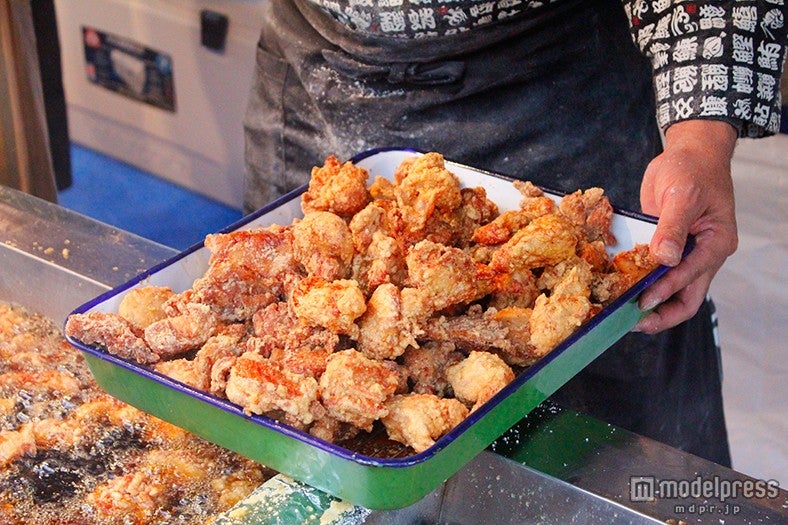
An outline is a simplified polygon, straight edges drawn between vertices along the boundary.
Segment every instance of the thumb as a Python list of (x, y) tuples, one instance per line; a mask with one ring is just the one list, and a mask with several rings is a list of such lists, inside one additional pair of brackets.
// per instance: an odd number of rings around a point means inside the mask
[(673, 187), (666, 194), (663, 200), (656, 230), (650, 244), (650, 251), (653, 257), (661, 264), (668, 266), (676, 266), (681, 260), (689, 232), (690, 226), (695, 218), (691, 216), (689, 211), (694, 208), (689, 204), (698, 200), (690, 194), (694, 191), (688, 188)]

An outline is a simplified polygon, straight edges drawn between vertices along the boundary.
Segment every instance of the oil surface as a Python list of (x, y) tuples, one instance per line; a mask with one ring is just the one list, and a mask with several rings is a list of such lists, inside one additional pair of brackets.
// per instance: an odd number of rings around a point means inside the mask
[(210, 522), (274, 474), (271, 470), (115, 400), (103, 392), (94, 381), (80, 353), (66, 342), (57, 326), (50, 320), (21, 307), (0, 303), (0, 524), (7, 525), (180, 524), (204, 524)]

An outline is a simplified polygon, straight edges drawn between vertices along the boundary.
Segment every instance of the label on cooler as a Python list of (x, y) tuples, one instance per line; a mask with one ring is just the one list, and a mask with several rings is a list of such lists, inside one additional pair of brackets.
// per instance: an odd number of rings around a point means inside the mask
[(176, 110), (172, 60), (170, 55), (151, 48), (127, 38), (101, 31), (91, 27), (82, 26), (87, 78), (93, 83), (126, 97), (146, 103), (172, 112)]

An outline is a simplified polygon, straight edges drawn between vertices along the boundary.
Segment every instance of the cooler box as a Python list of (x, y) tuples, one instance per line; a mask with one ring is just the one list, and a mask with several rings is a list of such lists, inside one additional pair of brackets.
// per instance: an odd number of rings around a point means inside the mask
[(63, 67), (63, 79), (72, 141), (123, 161), (237, 209), (242, 209), (244, 162), (243, 116), (255, 65), (255, 52), (265, 0), (150, 0), (55, 0)]

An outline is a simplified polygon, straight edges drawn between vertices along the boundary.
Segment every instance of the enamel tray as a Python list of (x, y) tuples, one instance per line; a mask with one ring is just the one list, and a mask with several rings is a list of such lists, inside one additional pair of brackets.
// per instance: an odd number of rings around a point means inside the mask
[[(432, 491), (630, 330), (643, 315), (636, 303), (638, 295), (668, 269), (660, 266), (585, 324), (553, 351), (523, 372), (512, 382), (427, 450), (419, 454), (395, 457), (386, 454), (364, 453), (328, 443), (264, 416), (246, 416), (240, 407), (226, 400), (192, 388), (145, 367), (72, 339), (70, 343), (82, 351), (98, 384), (113, 396), (215, 443), (239, 453), (351, 503), (373, 509), (396, 509), (415, 503)], [(73, 313), (93, 311), (115, 312), (125, 293), (134, 286), (149, 285), (170, 286), (176, 293), (187, 289), (207, 270), (210, 253), (201, 243), (146, 271), (130, 281), (80, 306)], [(521, 197), (508, 178), (447, 161), (447, 167), (458, 176), (464, 186), (483, 186), (491, 200), (497, 203), (501, 211), (517, 207)], [(300, 195), (307, 187), (302, 187), (228, 227), (223, 232), (267, 226), (274, 223), (286, 225), (301, 216)], [(648, 243), (655, 229), (656, 219), (617, 210), (613, 224), (613, 232), (618, 241), (615, 251), (627, 250), (637, 243)], [(360, 154), (352, 161), (370, 171), (370, 182), (377, 176), (391, 177), (402, 160), (419, 152), (400, 149), (377, 149)]]

